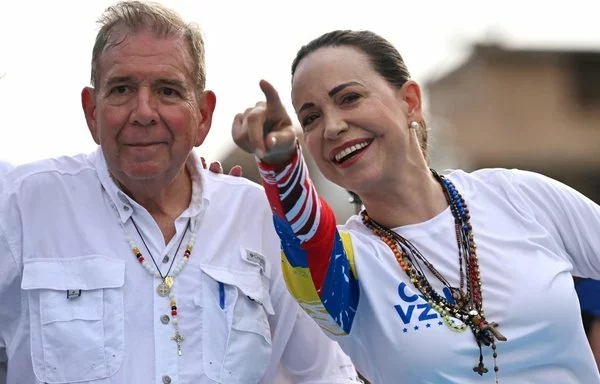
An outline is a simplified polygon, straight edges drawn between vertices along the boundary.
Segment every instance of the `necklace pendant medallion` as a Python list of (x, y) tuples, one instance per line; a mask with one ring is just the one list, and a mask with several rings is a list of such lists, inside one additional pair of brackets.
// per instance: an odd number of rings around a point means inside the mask
[(174, 280), (172, 276), (167, 276), (164, 280), (164, 282), (170, 290), (172, 288), (174, 284)]
[(157, 290), (156, 289), (158, 295), (162, 297), (165, 297), (169, 294), (171, 290), (167, 284), (163, 281), (158, 285)]

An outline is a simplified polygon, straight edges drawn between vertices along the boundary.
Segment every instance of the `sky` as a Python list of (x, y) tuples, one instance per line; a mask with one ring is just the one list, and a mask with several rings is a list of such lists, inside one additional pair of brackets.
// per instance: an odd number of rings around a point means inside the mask
[[(447, 1), (419, 0), (306, 0), (299, 2), (280, 0), (229, 1), (225, 0), (163, 0), (163, 4), (178, 11), (186, 20), (198, 23), (205, 34), (207, 62), (207, 87), (217, 94), (217, 105), (211, 130), (205, 142), (197, 151), (210, 160), (222, 158), (233, 146), (230, 130), (233, 117), (263, 98), (257, 83), (263, 77), (277, 87), (289, 111), (293, 112), (289, 102), (290, 84), (290, 65), (298, 49), (313, 38), (334, 29), (370, 29), (391, 41), (403, 56), (414, 79), (423, 83), (449, 70), (467, 56), (473, 43), (492, 40), (510, 47), (578, 48), (600, 50), (599, 0), (573, 0), (551, 4), (549, 0), (506, 0), (502, 1), (460, 0)], [(97, 30), (96, 21), (104, 9), (115, 1), (97, 0), (82, 1), (48, 0), (16, 1), (2, 0), (0, 8), (0, 159), (16, 165), (45, 158), (93, 151), (96, 147), (87, 129), (80, 103), (80, 90), (89, 84), (91, 52)]]

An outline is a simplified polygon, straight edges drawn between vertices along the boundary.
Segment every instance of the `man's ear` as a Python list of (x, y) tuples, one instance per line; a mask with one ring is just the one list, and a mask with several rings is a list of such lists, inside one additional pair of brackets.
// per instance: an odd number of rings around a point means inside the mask
[(81, 93), (81, 101), (83, 110), (88, 127), (89, 130), (96, 144), (100, 144), (99, 135), (98, 135), (96, 119), (95, 89), (90, 87), (85, 87)]
[(197, 147), (201, 145), (205, 139), (209, 132), (212, 124), (212, 119), (213, 115), (216, 105), (216, 96), (214, 92), (208, 90), (201, 93), (198, 102), (198, 107), (200, 114), (197, 127), (198, 133), (196, 140), (194, 144)]

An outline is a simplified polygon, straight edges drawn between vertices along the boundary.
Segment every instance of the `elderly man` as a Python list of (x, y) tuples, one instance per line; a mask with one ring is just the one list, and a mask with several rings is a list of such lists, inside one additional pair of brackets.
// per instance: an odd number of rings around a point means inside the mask
[(82, 103), (89, 130), (99, 149), (94, 153), (50, 160), (20, 167), (0, 182), (0, 361), (8, 361), (7, 384), (58, 383), (122, 384), (127, 383), (272, 383), (281, 366), (293, 383), (356, 383), (356, 372), (347, 357), (302, 313), (285, 288), (279, 266), (279, 241), (272, 227), (271, 214), (260, 186), (243, 179), (206, 172), (192, 149), (202, 144), (209, 130), (217, 97), (205, 88), (204, 45), (199, 31), (164, 6), (125, 1), (105, 10), (92, 54), (91, 86), (82, 91)]

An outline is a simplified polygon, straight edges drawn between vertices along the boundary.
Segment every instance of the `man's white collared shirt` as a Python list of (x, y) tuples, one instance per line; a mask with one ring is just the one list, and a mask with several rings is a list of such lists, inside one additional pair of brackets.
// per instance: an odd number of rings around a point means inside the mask
[[(7, 384), (67, 383), (119, 384), (130, 383), (176, 384), (181, 383), (273, 383), (281, 363), (293, 383), (352, 383), (355, 375), (349, 360), (298, 307), (287, 291), (280, 273), (279, 240), (273, 229), (271, 213), (261, 188), (245, 179), (213, 174), (202, 169), (196, 157), (191, 158), (187, 166), (194, 178), (191, 205), (175, 221), (176, 235), (166, 244), (158, 226), (146, 210), (121, 191), (109, 176), (101, 150), (93, 154), (55, 159), (24, 166), (0, 182), (0, 361), (8, 359)], [(137, 246), (147, 261), (158, 266), (162, 275), (177, 267), (193, 232), (197, 236), (190, 259), (174, 279), (173, 291), (176, 302), (178, 327), (184, 339), (178, 356), (170, 299), (156, 294), (160, 280), (144, 269), (132, 252), (128, 239)], [(132, 223), (132, 219), (139, 228), (143, 241)]]
[(0, 161), (0, 178), (4, 176), (7, 173), (13, 168), (12, 165), (6, 162), (2, 161)]

